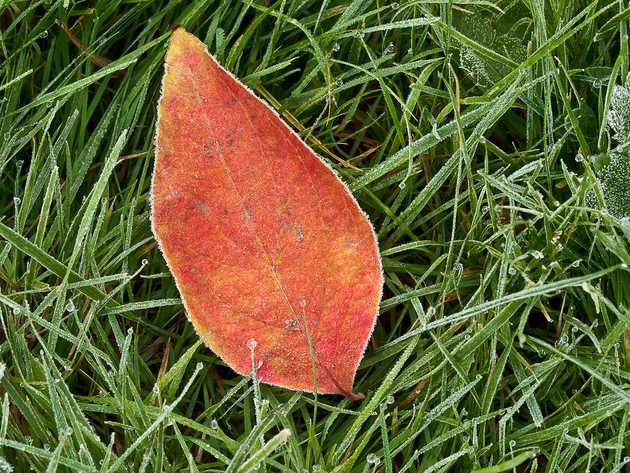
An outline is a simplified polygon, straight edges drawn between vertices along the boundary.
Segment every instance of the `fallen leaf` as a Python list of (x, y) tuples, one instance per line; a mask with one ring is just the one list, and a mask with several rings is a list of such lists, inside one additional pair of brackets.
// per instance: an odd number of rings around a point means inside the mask
[(178, 27), (172, 34), (166, 58), (156, 137), (156, 158), (152, 189), (152, 229), (174, 277), (191, 323), (208, 346), (239, 374), (250, 375), (254, 367), (259, 381), (296, 390), (340, 394), (356, 399), (352, 391), (356, 371), (375, 323), (382, 290), (382, 271), (376, 238), (368, 219), (350, 193), (332, 170), (287, 126), (277, 114), (222, 67), (197, 38)]

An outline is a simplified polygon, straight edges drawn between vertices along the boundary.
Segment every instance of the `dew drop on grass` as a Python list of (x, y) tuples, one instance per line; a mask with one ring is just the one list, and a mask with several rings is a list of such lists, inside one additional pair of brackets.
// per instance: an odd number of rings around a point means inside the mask
[(398, 185), (399, 188), (401, 189), (405, 189), (406, 185), (405, 181), (401, 181)]
[(401, 7), (400, 6), (399, 2), (393, 2), (390, 6), (392, 10), (397, 10)]
[(436, 312), (436, 309), (432, 306), (428, 308), (426, 312), (427, 318), (430, 319), (435, 316)]
[(395, 402), (395, 398), (391, 395), (389, 395), (386, 399), (386, 403), (390, 405), (394, 403)]
[(254, 351), (257, 345), (257, 341), (253, 338), (250, 338), (247, 342), (247, 346), (250, 351)]
[(376, 454), (372, 453), (371, 453), (367, 455), (366, 459), (367, 463), (373, 465), (377, 465), (380, 463), (380, 459), (379, 458)]
[(210, 425), (211, 429), (216, 430), (219, 428), (218, 422), (214, 419), (212, 419), (210, 423)]
[(340, 49), (340, 44), (338, 42), (334, 42), (332, 46), (332, 51), (334, 52), (338, 52)]
[(15, 306), (12, 310), (12, 311), (14, 315), (18, 315), (22, 312), (22, 308), (18, 306)]
[(513, 276), (517, 274), (517, 271), (515, 267), (511, 266), (510, 266), (508, 270), (508, 273)]
[(65, 308), (67, 312), (73, 312), (77, 309), (76, 308), (72, 300), (70, 300), (66, 305), (66, 307)]
[(48, 32), (49, 31), (45, 30), (41, 32), (39, 36), (41, 37), (39, 38), (47, 38), (48, 36)]
[(0, 381), (1, 381), (3, 377), (5, 372), (6, 366), (3, 362), (0, 362)]

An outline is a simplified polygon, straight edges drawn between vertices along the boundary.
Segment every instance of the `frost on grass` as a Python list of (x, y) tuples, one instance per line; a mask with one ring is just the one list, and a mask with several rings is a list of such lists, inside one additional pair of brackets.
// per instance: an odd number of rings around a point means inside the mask
[(607, 122), (613, 137), (618, 143), (623, 144), (630, 141), (630, 75), (629, 75), (624, 86), (619, 85), (615, 85), (613, 89), (610, 106), (607, 117)]
[[(618, 146), (608, 153), (608, 162), (597, 173), (598, 180), (604, 199), (606, 208), (611, 215), (619, 219), (630, 218), (630, 75), (626, 80), (625, 85), (615, 85), (613, 91), (609, 110), (607, 116), (607, 124), (612, 137), (617, 142)], [(591, 205), (595, 204), (594, 192), (590, 192), (586, 201)]]
[(4, 457), (0, 456), (0, 473), (11, 473), (14, 471), (13, 467)]
[[(610, 160), (608, 164), (604, 166), (598, 174), (598, 181), (602, 191), (607, 211), (613, 216), (617, 218), (622, 219), (630, 217), (630, 153), (625, 153), (614, 151), (610, 153)], [(589, 203), (594, 203), (594, 197), (591, 192), (589, 195)]]
[[(516, 62), (524, 61), (527, 52), (524, 42), (513, 29), (513, 24), (504, 20), (497, 21), (495, 17), (487, 18), (480, 13), (466, 14), (457, 15), (455, 23), (457, 29), (470, 39), (482, 46), (498, 53)], [(510, 72), (510, 68), (506, 65), (490, 59), (478, 52), (472, 47), (460, 43), (459, 48), (459, 66), (477, 85), (484, 86), (492, 84)]]

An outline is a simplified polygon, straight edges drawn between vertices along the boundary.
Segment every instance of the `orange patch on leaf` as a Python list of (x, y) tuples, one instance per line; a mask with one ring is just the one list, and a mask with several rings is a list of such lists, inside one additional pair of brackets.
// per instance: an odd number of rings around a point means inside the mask
[(180, 28), (173, 32), (167, 54), (156, 141), (156, 158), (152, 189), (152, 228), (178, 287), (190, 320), (207, 345), (239, 374), (248, 375), (252, 370), (250, 339), (256, 340), (254, 356), (260, 381), (296, 390), (336, 393), (352, 397), (353, 379), (376, 320), (383, 282), (381, 265), (376, 238), (368, 220), (347, 188), (314, 152), (285, 124), (275, 112), (220, 66), (197, 38)]

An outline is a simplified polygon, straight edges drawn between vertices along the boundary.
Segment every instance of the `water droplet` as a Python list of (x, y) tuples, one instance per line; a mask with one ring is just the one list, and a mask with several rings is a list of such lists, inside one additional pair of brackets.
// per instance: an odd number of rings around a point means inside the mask
[(595, 79), (593, 82), (593, 86), (596, 88), (601, 88), (603, 84), (601, 79)]
[(332, 46), (332, 51), (334, 52), (338, 52), (340, 49), (340, 44), (338, 42), (334, 42)]
[(389, 395), (386, 399), (386, 403), (390, 405), (394, 403), (395, 402), (395, 398), (391, 395)]
[(45, 30), (41, 32), (39, 36), (41, 37), (39, 38), (46, 38), (48, 36), (48, 32), (49, 31)]
[(20, 306), (17, 306), (13, 307), (12, 311), (14, 315), (18, 315), (22, 312), (22, 308)]
[(398, 185), (399, 188), (401, 189), (405, 189), (406, 185), (405, 181), (401, 181)]
[(429, 319), (435, 316), (436, 310), (435, 308), (431, 306), (427, 309), (426, 314)]
[(210, 423), (210, 425), (211, 429), (216, 430), (219, 428), (218, 422), (214, 419), (212, 419)]
[(395, 52), (395, 44), (390, 42), (387, 46), (384, 51), (385, 54), (389, 54), (390, 53)]
[(16, 197), (13, 198), (15, 206), (19, 206), (21, 203), (21, 198), (16, 196)]
[(377, 465), (380, 463), (380, 459), (379, 458), (376, 454), (372, 453), (371, 453), (367, 455), (366, 460), (368, 464)]
[(623, 458), (623, 462), (625, 463), (629, 463), (630, 461), (630, 456), (626, 456)]
[(65, 308), (67, 312), (73, 312), (77, 309), (76, 308), (73, 301), (71, 300), (69, 300)]
[(256, 346), (257, 346), (257, 342), (254, 338), (250, 338), (247, 342), (247, 346), (251, 351), (255, 350)]
[(484, 205), (481, 210), (482, 214), (485, 214), (489, 212), (489, 207), (488, 205)]
[(516, 441), (514, 440), (510, 440), (509, 445), (512, 449), (513, 448), (516, 446)]
[(397, 10), (401, 7), (400, 6), (399, 2), (393, 2), (390, 6), (392, 10)]
[(148, 259), (144, 258), (146, 259), (142, 259), (141, 262), (141, 266), (146, 266), (148, 263), (149, 262)]
[(334, 82), (335, 87), (339, 87), (343, 86), (344, 82), (343, 79), (339, 78), (337, 78)]
[(517, 274), (517, 269), (515, 267), (511, 266), (510, 266), (508, 270), (508, 273), (513, 276)]

